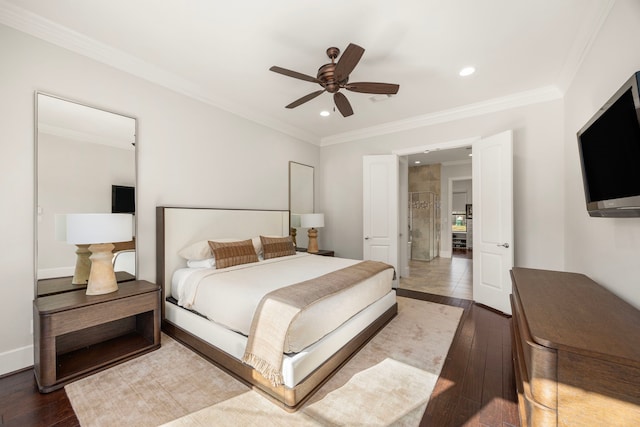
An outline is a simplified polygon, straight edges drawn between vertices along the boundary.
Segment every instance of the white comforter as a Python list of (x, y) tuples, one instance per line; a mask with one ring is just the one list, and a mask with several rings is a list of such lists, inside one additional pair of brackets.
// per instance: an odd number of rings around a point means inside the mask
[[(316, 277), (361, 262), (357, 260), (318, 256), (305, 253), (298, 253), (295, 255), (272, 259), (218, 270), (214, 269), (189, 269), (191, 273), (186, 274), (184, 270), (176, 272), (172, 285), (172, 296), (177, 299), (179, 305), (196, 311), (213, 321), (235, 331), (248, 335), (255, 310), (264, 295), (276, 289)], [(390, 270), (374, 277), (334, 299), (331, 311), (340, 311), (348, 314), (347, 319), (386, 294), (391, 290), (391, 277), (394, 272)], [(319, 339), (317, 329), (326, 329), (326, 325), (320, 323), (332, 322), (332, 317), (340, 318), (327, 313), (327, 305), (298, 318), (290, 334), (286, 348), (288, 352), (297, 352)]]

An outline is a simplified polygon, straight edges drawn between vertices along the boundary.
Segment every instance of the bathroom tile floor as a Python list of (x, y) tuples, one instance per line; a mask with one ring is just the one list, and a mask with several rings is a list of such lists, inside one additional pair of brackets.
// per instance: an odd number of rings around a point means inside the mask
[(451, 297), (473, 300), (472, 283), (472, 266), (471, 251), (460, 253), (454, 253), (453, 258), (445, 258), (439, 257), (435, 258), (431, 261), (423, 261), (411, 260), (409, 264), (409, 277), (401, 277), (399, 287), (405, 289), (434, 294)]

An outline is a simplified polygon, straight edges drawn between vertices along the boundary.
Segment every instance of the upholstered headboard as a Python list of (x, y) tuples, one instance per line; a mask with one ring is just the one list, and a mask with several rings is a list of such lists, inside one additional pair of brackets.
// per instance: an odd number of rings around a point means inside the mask
[(178, 251), (186, 246), (199, 241), (228, 238), (239, 239), (249, 239), (260, 235), (285, 236), (289, 234), (289, 210), (253, 210), (175, 207), (156, 207), (156, 262), (157, 274), (156, 281), (163, 289), (163, 297), (170, 294), (171, 278), (174, 271), (179, 268), (186, 267), (186, 260), (178, 256)]

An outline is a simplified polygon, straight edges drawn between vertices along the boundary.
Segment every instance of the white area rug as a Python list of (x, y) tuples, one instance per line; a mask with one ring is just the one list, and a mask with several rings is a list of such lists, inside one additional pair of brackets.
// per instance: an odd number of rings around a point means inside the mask
[(288, 413), (178, 343), (163, 335), (162, 347), (158, 350), (123, 364), (68, 385), (65, 389), (82, 426), (155, 426), (164, 424), (168, 426), (224, 426), (228, 425), (283, 426), (324, 426), (328, 425), (363, 426), (418, 426), (445, 359), (462, 312), (459, 308), (399, 297), (399, 314), (334, 376), (296, 413)]

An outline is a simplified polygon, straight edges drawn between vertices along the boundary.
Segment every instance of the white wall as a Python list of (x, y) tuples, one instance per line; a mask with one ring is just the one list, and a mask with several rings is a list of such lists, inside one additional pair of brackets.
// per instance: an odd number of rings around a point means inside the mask
[(363, 140), (323, 147), (321, 154), (322, 184), (321, 205), (332, 223), (323, 230), (324, 241), (322, 247), (335, 250), (338, 256), (362, 259), (362, 156), (369, 154), (387, 154), (400, 149), (440, 143), (479, 136), (488, 136), (510, 129), (514, 129), (514, 199), (515, 221), (515, 262), (517, 266), (552, 269), (562, 269), (564, 265), (564, 239), (563, 220), (564, 190), (561, 184), (564, 180), (563, 165), (563, 112), (561, 99), (466, 119)]
[(33, 364), (31, 325), (34, 275), (34, 91), (39, 90), (138, 118), (138, 224), (139, 278), (155, 281), (155, 205), (191, 205), (236, 208), (288, 209), (288, 162), (292, 160), (318, 167), (319, 148), (194, 100), (24, 34), (0, 25), (0, 50), (3, 65), (0, 69), (1, 116), (0, 139), (3, 154), (0, 158), (0, 198), (4, 200), (1, 233), (3, 240), (0, 259), (2, 307), (0, 319), (0, 375)]
[(640, 70), (640, 2), (628, 0), (619, 0), (615, 4), (568, 91), (565, 96), (565, 111), (566, 123), (564, 135), (565, 155), (565, 175), (566, 210), (564, 220), (566, 236), (566, 270), (584, 273), (640, 309), (640, 218), (615, 219), (611, 218), (590, 218), (586, 211), (576, 136), (577, 132), (588, 120), (633, 73)]

